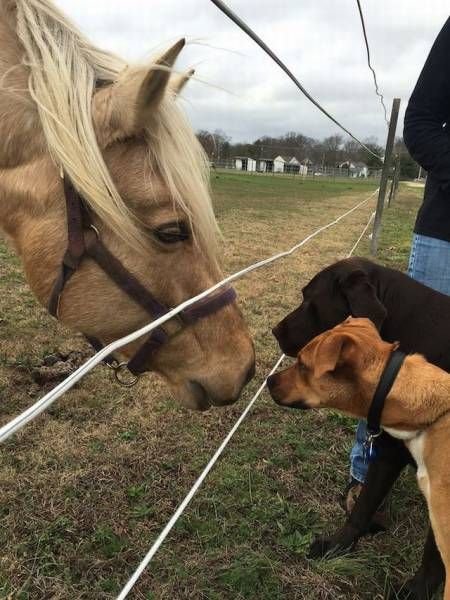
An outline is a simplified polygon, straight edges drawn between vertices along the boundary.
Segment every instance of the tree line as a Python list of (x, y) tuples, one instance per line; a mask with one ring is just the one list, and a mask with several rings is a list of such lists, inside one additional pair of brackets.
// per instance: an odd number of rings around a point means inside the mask
[[(273, 158), (277, 155), (286, 156), (294, 156), (300, 161), (310, 161), (316, 167), (335, 167), (347, 161), (354, 163), (363, 163), (372, 171), (380, 169), (380, 162), (363, 148), (355, 141), (338, 134), (333, 135), (320, 140), (312, 138), (296, 132), (290, 132), (277, 137), (263, 136), (252, 142), (244, 142), (233, 143), (231, 137), (221, 130), (210, 132), (206, 130), (199, 130), (197, 136), (209, 158), (213, 162), (229, 161), (238, 156), (250, 157), (255, 159), (266, 158)], [(394, 152), (400, 155), (401, 163), (401, 178), (416, 179), (419, 168), (416, 162), (410, 157), (402, 138), (396, 139)], [(376, 138), (370, 137), (363, 140), (365, 145), (377, 155), (383, 156), (384, 150)]]

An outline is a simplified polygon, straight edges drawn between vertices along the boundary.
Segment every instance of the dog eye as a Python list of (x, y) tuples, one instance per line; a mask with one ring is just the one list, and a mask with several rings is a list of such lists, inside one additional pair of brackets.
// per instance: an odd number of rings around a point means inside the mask
[(152, 231), (157, 240), (165, 244), (173, 244), (186, 241), (190, 239), (190, 232), (188, 227), (186, 223), (181, 221), (182, 222), (173, 222), (162, 225)]

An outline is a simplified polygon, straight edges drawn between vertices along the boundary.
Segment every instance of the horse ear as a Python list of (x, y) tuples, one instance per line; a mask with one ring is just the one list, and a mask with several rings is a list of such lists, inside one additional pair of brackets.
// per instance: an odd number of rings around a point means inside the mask
[(353, 364), (353, 359), (357, 358), (358, 346), (358, 341), (354, 336), (338, 331), (330, 331), (329, 334), (319, 339), (317, 343), (309, 343), (299, 354), (299, 358), (307, 367), (311, 369), (315, 378), (319, 378), (328, 372), (334, 371), (339, 364)]
[(195, 69), (191, 69), (185, 73), (172, 77), (170, 81), (170, 87), (174, 95), (176, 96), (180, 94), (187, 83), (195, 73)]
[(185, 44), (185, 40), (181, 39), (156, 60), (149, 69), (141, 68), (128, 68), (124, 70), (113, 84), (100, 89), (94, 96), (92, 114), (100, 146), (105, 147), (116, 140), (131, 137), (141, 132), (150, 122), (165, 94), (171, 75), (171, 69)]
[(347, 299), (353, 317), (364, 317), (368, 318), (374, 323), (379, 331), (387, 315), (387, 310), (378, 297), (375, 288), (371, 283), (366, 273), (361, 269), (357, 269), (352, 271), (339, 281), (340, 288)]

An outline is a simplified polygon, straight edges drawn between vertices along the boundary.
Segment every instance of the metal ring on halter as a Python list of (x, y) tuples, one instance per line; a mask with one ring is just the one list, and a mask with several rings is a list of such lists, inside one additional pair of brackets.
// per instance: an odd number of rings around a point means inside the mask
[[(130, 388), (136, 385), (139, 379), (139, 377), (131, 374), (128, 370), (128, 363), (123, 362), (111, 367), (114, 371), (115, 378), (117, 382), (121, 385), (125, 387), (129, 387)], [(130, 377), (128, 380), (124, 379), (122, 373), (127, 372)]]
[(95, 225), (91, 224), (90, 223), (89, 228), (93, 230), (96, 235), (97, 239), (100, 240), (100, 233), (98, 229)]

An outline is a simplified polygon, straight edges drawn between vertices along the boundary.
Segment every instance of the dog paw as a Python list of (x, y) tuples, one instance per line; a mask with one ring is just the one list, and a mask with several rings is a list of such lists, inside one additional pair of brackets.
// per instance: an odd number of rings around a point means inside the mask
[(320, 537), (315, 539), (311, 545), (308, 553), (307, 558), (311, 559), (332, 558), (345, 554), (352, 550), (357, 542), (354, 539), (346, 541), (338, 538), (335, 535), (331, 537)]
[(317, 559), (326, 557), (329, 558), (345, 554), (353, 550), (361, 534), (358, 530), (354, 528), (348, 521), (343, 527), (330, 537), (320, 537), (315, 539), (310, 547), (308, 558)]

